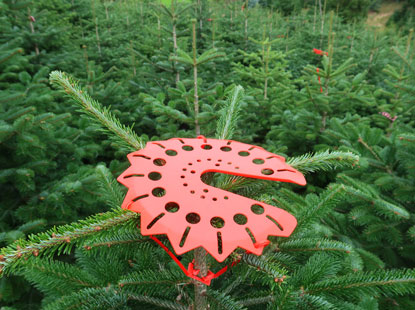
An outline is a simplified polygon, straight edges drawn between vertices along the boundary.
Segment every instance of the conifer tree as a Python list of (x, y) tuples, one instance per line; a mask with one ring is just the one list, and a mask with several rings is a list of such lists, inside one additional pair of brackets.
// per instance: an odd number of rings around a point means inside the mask
[[(242, 309), (274, 308), (293, 309), (303, 308), (328, 309), (350, 307), (366, 309), (368, 304), (375, 308), (383, 297), (413, 293), (415, 289), (415, 275), (413, 270), (383, 270), (374, 266), (380, 260), (352, 243), (336, 240), (328, 231), (329, 227), (323, 219), (330, 215), (335, 216), (337, 203), (346, 193), (344, 185), (334, 184), (319, 195), (312, 194), (302, 197), (294, 193), (285, 186), (262, 184), (238, 177), (230, 182), (217, 183), (223, 188), (236, 193), (242, 193), (287, 210), (298, 218), (298, 228), (290, 238), (272, 238), (272, 243), (261, 257), (237, 251), (235, 255), (241, 259), (241, 263), (217, 280), (203, 293), (207, 304), (196, 309)], [(144, 309), (186, 309), (198, 299), (198, 292), (191, 289), (193, 284), (151, 240), (141, 235), (137, 226), (139, 217), (136, 213), (119, 209), (122, 197), (121, 189), (105, 166), (97, 166), (100, 177), (100, 193), (112, 210), (75, 223), (53, 229), (19, 241), (1, 250), (1, 260), (2, 274), (21, 274), (45, 294), (43, 309), (66, 309), (71, 306), (83, 309), (130, 309), (139, 305)], [(59, 72), (52, 72), (51, 80), (73, 98), (87, 115), (120, 145), (132, 150), (144, 147), (144, 140), (127, 127), (121, 125), (109, 110), (104, 108), (78, 87), (73, 79)], [(350, 166), (359, 159), (350, 152), (326, 152), (289, 159), (289, 164), (305, 173)], [(217, 129), (217, 138), (230, 138), (238, 122), (238, 112), (242, 91), (240, 87), (235, 87), (221, 113)], [(67, 255), (72, 258), (65, 262), (56, 259), (56, 255)], [(218, 263), (208, 257), (206, 263), (215, 268)], [(184, 254), (181, 261), (188, 262), (192, 259), (191, 254)]]

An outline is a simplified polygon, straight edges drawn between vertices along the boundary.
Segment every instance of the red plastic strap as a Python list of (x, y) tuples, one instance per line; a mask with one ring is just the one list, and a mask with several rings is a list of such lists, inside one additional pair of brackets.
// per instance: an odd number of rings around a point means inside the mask
[(194, 268), (194, 260), (188, 266), (187, 270), (177, 257), (157, 238), (151, 235), (149, 237), (156, 242), (159, 246), (163, 248), (167, 254), (171, 257), (184, 273), (189, 277), (205, 284), (209, 286), (211, 282), (211, 280), (217, 278), (228, 270), (228, 267), (232, 267), (241, 261), (240, 260), (234, 261), (229, 265), (224, 267), (216, 273), (209, 270), (206, 276), (202, 277), (197, 276), (200, 272), (200, 270)]

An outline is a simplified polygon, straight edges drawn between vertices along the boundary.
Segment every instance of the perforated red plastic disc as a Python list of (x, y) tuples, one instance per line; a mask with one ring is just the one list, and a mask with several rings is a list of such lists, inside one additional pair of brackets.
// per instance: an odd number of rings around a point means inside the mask
[(217, 261), (222, 262), (238, 247), (259, 255), (263, 252), (263, 246), (257, 246), (266, 242), (269, 235), (288, 237), (296, 227), (297, 222), (294, 216), (279, 208), (223, 190), (208, 185), (202, 182), (201, 175), (207, 172), (216, 172), (261, 179), (295, 183), (301, 185), (306, 185), (305, 176), (285, 163), (285, 158), (269, 152), (260, 147), (229, 140), (208, 139), (201, 137), (194, 139), (184, 139), (176, 138), (165, 141), (148, 142), (144, 149), (127, 155), (131, 165), (117, 180), (129, 189), (122, 206), (126, 209), (141, 213), (141, 234), (146, 235), (166, 234), (176, 254), (180, 255), (199, 247), (205, 248)]

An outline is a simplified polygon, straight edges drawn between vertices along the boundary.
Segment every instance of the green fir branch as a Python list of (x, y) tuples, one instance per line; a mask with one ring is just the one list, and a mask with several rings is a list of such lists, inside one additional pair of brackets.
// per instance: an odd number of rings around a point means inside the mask
[(230, 296), (215, 290), (211, 289), (207, 291), (208, 297), (211, 302), (214, 309), (233, 310), (246, 310), (246, 308), (239, 302), (231, 298)]
[(93, 122), (99, 125), (104, 132), (111, 134), (115, 142), (131, 151), (135, 151), (145, 147), (145, 143), (144, 139), (139, 137), (131, 128), (121, 124), (119, 120), (113, 115), (109, 108), (103, 106), (99, 103), (91, 98), (89, 94), (83, 92), (79, 86), (77, 81), (70, 76), (60, 71), (53, 71), (50, 75), (50, 80), (52, 84), (60, 87), (81, 107), (83, 112), (88, 115)]
[(275, 297), (271, 295), (271, 296), (258, 297), (245, 299), (243, 300), (239, 300), (239, 303), (243, 305), (244, 306), (252, 306), (256, 305), (272, 303), (273, 302)]
[(20, 267), (26, 257), (42, 255), (48, 257), (50, 257), (56, 253), (69, 253), (73, 246), (80, 242), (80, 240), (98, 232), (102, 230), (106, 230), (112, 227), (125, 224), (130, 221), (137, 221), (139, 214), (132, 212), (119, 209), (96, 215), (89, 218), (70, 224), (53, 228), (49, 231), (29, 236), (27, 240), (23, 239), (18, 240), (12, 244), (4, 248), (0, 249), (0, 276), (3, 274), (9, 274)]
[(405, 270), (378, 270), (371, 272), (358, 272), (317, 282), (308, 286), (304, 291), (308, 294), (317, 294), (323, 292), (343, 292), (347, 294), (348, 290), (353, 289), (372, 294), (380, 291), (387, 294), (400, 295), (415, 293), (415, 270), (411, 269)]
[(350, 152), (333, 151), (325, 150), (327, 151), (320, 152), (313, 154), (309, 153), (297, 157), (289, 158), (287, 162), (290, 165), (294, 168), (304, 173), (310, 173), (322, 170), (323, 171), (327, 171), (342, 168), (347, 168), (352, 167), (357, 164), (359, 160), (358, 156)]
[(327, 239), (307, 238), (302, 238), (300, 239), (291, 239), (285, 242), (278, 245), (277, 251), (288, 252), (316, 252), (320, 251), (327, 252), (336, 252), (348, 254), (352, 253), (353, 249), (352, 246), (342, 242)]
[(229, 95), (225, 104), (223, 108), (220, 112), (220, 117), (217, 124), (216, 135), (217, 139), (231, 139), (233, 135), (234, 131), (237, 126), (236, 124), (241, 110), (241, 102), (244, 96), (244, 90), (240, 85), (235, 86)]
[(116, 180), (111, 173), (108, 168), (103, 165), (98, 165), (95, 169), (99, 177), (98, 179), (99, 189), (101, 196), (100, 198), (104, 201), (110, 206), (114, 208), (119, 208), (124, 198), (122, 192), (121, 188), (119, 184)]
[(111, 310), (115, 309), (120, 310), (125, 310), (130, 309), (126, 306), (128, 298), (126, 295), (110, 286), (111, 287), (97, 288), (86, 288), (75, 293), (63, 296), (46, 305), (43, 309), (47, 310)]
[(137, 301), (147, 303), (156, 306), (168, 309), (177, 310), (189, 310), (188, 306), (166, 300), (165, 300), (158, 298), (151, 297), (143, 295), (128, 293), (127, 297), (129, 301), (130, 300)]

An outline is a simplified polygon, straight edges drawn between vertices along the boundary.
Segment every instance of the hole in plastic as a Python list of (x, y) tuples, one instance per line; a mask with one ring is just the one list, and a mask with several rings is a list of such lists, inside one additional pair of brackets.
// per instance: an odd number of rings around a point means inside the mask
[(283, 227), (273, 218), (268, 215), (266, 217), (270, 220), (277, 226), (278, 226), (278, 228), (282, 231), (283, 231)]
[(221, 232), (217, 232), (218, 246), (218, 253), (221, 254), (222, 254), (223, 250), (222, 241), (222, 237)]
[(178, 211), (179, 209), (179, 205), (175, 202), (170, 202), (165, 205), (165, 207), (166, 211), (172, 213), (174, 213)]
[(203, 148), (201, 149), (208, 150), (212, 149), (212, 146), (208, 144), (203, 144), (201, 147)]
[(261, 205), (257, 204), (253, 204), (251, 207), (251, 211), (255, 214), (259, 215), (264, 213), (264, 209)]
[(186, 151), (192, 151), (194, 148), (192, 146), (188, 145), (184, 145), (183, 147), (182, 145), (182, 149)]
[(177, 151), (173, 150), (166, 150), (165, 153), (169, 156), (176, 156), (177, 155)]
[(155, 225), (157, 221), (159, 221), (165, 214), (166, 213), (162, 213), (155, 218), (148, 224), (147, 229), (149, 229)]
[(261, 172), (263, 175), (270, 175), (274, 174), (274, 170), (270, 169), (262, 169)]
[(153, 160), (154, 165), (159, 166), (163, 166), (167, 163), (166, 162), (164, 159), (158, 158)]
[(124, 179), (134, 177), (144, 177), (144, 174), (133, 174), (125, 176), (124, 175)]
[(162, 177), (162, 175), (158, 172), (150, 172), (148, 176), (150, 180), (156, 181), (161, 179)]
[(133, 154), (133, 157), (137, 157), (144, 158), (148, 160), (152, 159), (151, 158), (147, 156), (139, 154), (135, 154), (134, 156)]
[(232, 150), (232, 148), (228, 146), (224, 146), (220, 148), (221, 151), (228, 152)]
[(252, 244), (256, 244), (256, 240), (254, 236), (249, 228), (246, 228), (246, 231), (250, 237), (252, 242), (254, 243)]
[(265, 161), (262, 159), (256, 158), (258, 159), (254, 159), (252, 162), (255, 164), (263, 164)]
[(196, 224), (200, 222), (200, 216), (198, 214), (194, 213), (190, 213), (186, 215), (186, 220), (187, 222), (192, 224)]
[(135, 202), (136, 201), (140, 199), (141, 199), (145, 198), (149, 196), (148, 194), (144, 194), (146, 195), (142, 195), (137, 197), (131, 200)]
[(250, 155), (251, 154), (247, 151), (240, 151), (238, 154), (239, 156), (246, 157)]
[(189, 233), (190, 229), (190, 227), (189, 228), (188, 226), (184, 232), (179, 245), (181, 247), (183, 247)]
[(160, 187), (157, 187), (152, 190), (152, 192), (153, 196), (157, 197), (161, 197), (165, 195), (166, 194), (166, 190), (165, 189)]
[(241, 214), (235, 214), (233, 218), (235, 222), (236, 223), (240, 225), (245, 225), (247, 222), (247, 217), (245, 215)]
[(225, 222), (222, 218), (218, 217), (213, 217), (210, 221), (211, 226), (215, 228), (218, 228), (219, 229), (224, 227), (225, 223)]

